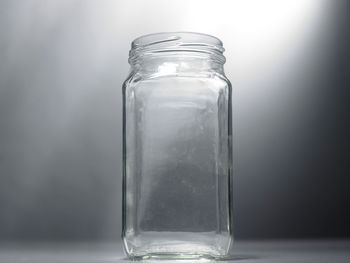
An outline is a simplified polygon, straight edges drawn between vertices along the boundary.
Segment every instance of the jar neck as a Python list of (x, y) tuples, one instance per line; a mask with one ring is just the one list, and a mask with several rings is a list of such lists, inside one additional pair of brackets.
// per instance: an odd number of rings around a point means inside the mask
[(224, 49), (221, 41), (213, 36), (198, 33), (184, 32), (172, 32), (168, 33), (160, 33), (142, 36), (134, 40), (129, 55), (129, 62), (132, 68), (132, 71), (141, 73), (166, 75), (173, 74), (180, 74), (206, 72), (210, 72), (223, 73), (223, 65), (225, 62), (225, 58), (223, 55)]
[(223, 67), (222, 63), (213, 59), (208, 56), (199, 56), (195, 57), (191, 56), (186, 56), (177, 54), (167, 55), (163, 55), (159, 57), (149, 57), (140, 59), (131, 65), (132, 71), (142, 74), (153, 75), (163, 75), (203, 73), (214, 73), (224, 74)]

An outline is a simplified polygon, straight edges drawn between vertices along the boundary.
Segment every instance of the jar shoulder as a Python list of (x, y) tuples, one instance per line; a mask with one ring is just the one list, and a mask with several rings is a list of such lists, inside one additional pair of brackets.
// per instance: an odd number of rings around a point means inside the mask
[(218, 87), (218, 88), (222, 88), (231, 90), (232, 86), (231, 83), (225, 74), (220, 74), (215, 72), (211, 72), (200, 74), (193, 75), (187, 74), (161, 75), (147, 76), (140, 74), (136, 73), (132, 73), (128, 76), (123, 85), (123, 90), (136, 89), (143, 86), (150, 86), (147, 84), (151, 83), (155, 84), (156, 83), (160, 84), (164, 83), (168, 84), (172, 82), (174, 87), (184, 82), (200, 82), (208, 86), (214, 85)]

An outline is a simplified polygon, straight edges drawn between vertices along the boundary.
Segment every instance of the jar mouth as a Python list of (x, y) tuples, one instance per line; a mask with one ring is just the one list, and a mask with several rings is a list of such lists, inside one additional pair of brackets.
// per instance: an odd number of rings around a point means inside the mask
[(206, 57), (215, 61), (221, 64), (225, 64), (225, 57), (223, 56), (224, 48), (221, 40), (213, 36), (201, 33), (189, 32), (165, 32), (161, 33), (149, 34), (137, 38), (132, 42), (131, 49), (129, 53), (129, 64), (136, 64), (138, 60), (148, 57), (153, 56), (176, 55), (180, 54), (187, 57)]

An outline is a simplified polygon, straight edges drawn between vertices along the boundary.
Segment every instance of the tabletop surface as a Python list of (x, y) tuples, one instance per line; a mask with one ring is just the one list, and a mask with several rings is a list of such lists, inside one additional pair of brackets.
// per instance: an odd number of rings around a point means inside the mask
[[(294, 262), (327, 263), (350, 263), (350, 240), (271, 240), (269, 241), (236, 241), (234, 249), (234, 256), (228, 262), (255, 263), (290, 263)], [(82, 262), (86, 263), (125, 262), (132, 262), (125, 257), (120, 243), (53, 243), (40, 243), (25, 242), (20, 243), (0, 243), (0, 263), (10, 263), (14, 262), (19, 263), (23, 262), (48, 263), (72, 263), (70, 262), (78, 263)], [(195, 260), (145, 260), (145, 262), (181, 262), (185, 263), (190, 262), (196, 262)], [(198, 262), (211, 261), (200, 259)]]

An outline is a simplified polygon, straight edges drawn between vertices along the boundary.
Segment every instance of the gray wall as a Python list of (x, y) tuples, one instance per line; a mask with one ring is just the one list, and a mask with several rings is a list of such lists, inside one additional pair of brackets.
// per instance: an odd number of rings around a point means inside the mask
[(117, 1), (37, 0), (19, 1), (1, 0), (0, 8), (0, 240), (97, 240), (119, 239), (121, 219), (121, 85), (128, 72), (127, 58), (130, 42), (140, 35), (162, 31), (196, 31), (215, 35), (223, 40), (227, 56), (226, 73), (234, 87), (234, 157), (235, 231), (238, 238), (301, 237), (350, 237), (349, 216), (349, 97), (349, 6), (347, 2), (326, 0), (294, 1)]

